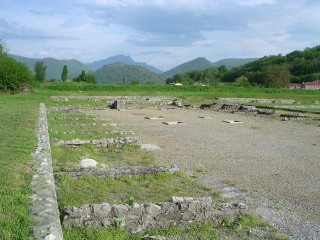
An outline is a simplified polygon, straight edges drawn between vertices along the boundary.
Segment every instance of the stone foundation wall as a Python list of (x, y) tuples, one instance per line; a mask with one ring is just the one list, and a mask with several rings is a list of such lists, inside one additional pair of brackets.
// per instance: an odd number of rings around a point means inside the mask
[(179, 170), (176, 166), (167, 167), (165, 166), (123, 166), (125, 167), (111, 168), (92, 168), (70, 169), (65, 169), (59, 172), (58, 174), (62, 173), (66, 173), (74, 177), (78, 178), (87, 175), (91, 175), (95, 176), (99, 178), (108, 177), (110, 176), (113, 177), (129, 175), (130, 176), (137, 175), (154, 174), (162, 172), (168, 172), (173, 173)]
[(139, 142), (137, 138), (135, 137), (127, 136), (129, 137), (117, 138), (107, 138), (101, 139), (85, 140), (79, 139), (65, 140), (61, 140), (55, 139), (53, 140), (56, 145), (67, 145), (78, 146), (86, 144), (91, 144), (101, 146), (121, 145), (122, 144), (138, 144)]
[(68, 101), (73, 99), (78, 100), (98, 101), (103, 100), (113, 102), (117, 100), (123, 100), (129, 103), (131, 102), (152, 103), (159, 103), (170, 104), (177, 98), (175, 97), (167, 97), (163, 96), (155, 97), (132, 96), (52, 96), (51, 99), (57, 101)]
[(38, 140), (37, 147), (34, 152), (33, 159), (34, 174), (31, 182), (32, 194), (30, 197), (31, 204), (29, 208), (31, 218), (33, 225), (33, 229), (32, 234), (34, 239), (53, 239), (58, 240), (63, 239), (61, 226), (54, 180), (52, 166), (51, 152), (48, 133), (46, 110), (45, 105), (41, 103), (39, 113), (39, 121), (36, 132), (37, 138)]
[(170, 224), (187, 224), (193, 221), (199, 221), (209, 219), (219, 219), (227, 217), (233, 218), (237, 216), (241, 213), (241, 209), (234, 206), (221, 206), (217, 208), (210, 197), (199, 198), (183, 197), (174, 197), (169, 201), (154, 204), (139, 204), (135, 203), (131, 205), (117, 204), (112, 205), (108, 203), (86, 205), (75, 207), (66, 208), (64, 211), (64, 219), (63, 224), (65, 228), (80, 227), (91, 227), (95, 228), (102, 227), (123, 227), (133, 233), (158, 228), (162, 228), (167, 226)]
[(274, 103), (289, 104), (293, 104), (297, 102), (293, 99), (268, 99), (250, 98), (216, 98), (215, 100), (217, 101), (235, 103)]

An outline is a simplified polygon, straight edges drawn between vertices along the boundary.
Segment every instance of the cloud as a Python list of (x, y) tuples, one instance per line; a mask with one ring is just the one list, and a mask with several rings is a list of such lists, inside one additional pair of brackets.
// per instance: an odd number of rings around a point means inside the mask
[(24, 52), (37, 55), (42, 51), (47, 51), (50, 57), (77, 58), (83, 61), (102, 59), (117, 54), (131, 55), (133, 58), (138, 57), (140, 61), (147, 62), (163, 69), (167, 69), (171, 67), (200, 56), (215, 60), (227, 57), (254, 57), (287, 52), (319, 44), (320, 20), (320, 2), (316, 0), (217, 0), (92, 0), (61, 0), (51, 1), (37, 0), (13, 1), (5, 0), (0, 9), (0, 27), (1, 37), (15, 53)]

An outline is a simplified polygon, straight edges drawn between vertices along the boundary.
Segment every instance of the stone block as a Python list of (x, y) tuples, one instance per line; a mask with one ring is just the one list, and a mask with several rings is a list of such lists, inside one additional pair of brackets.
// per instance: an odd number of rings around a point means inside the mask
[(128, 207), (124, 205), (120, 204), (118, 205), (114, 205), (112, 209), (115, 217), (118, 218), (125, 219), (127, 217), (128, 213)]
[(149, 204), (145, 205), (145, 210), (146, 214), (149, 214), (151, 216), (156, 216), (160, 214), (161, 212), (161, 207), (157, 205), (153, 204)]
[(93, 211), (94, 215), (100, 217), (104, 217), (108, 216), (111, 212), (112, 208), (110, 204), (108, 203), (105, 203), (101, 204), (94, 204), (93, 207)]

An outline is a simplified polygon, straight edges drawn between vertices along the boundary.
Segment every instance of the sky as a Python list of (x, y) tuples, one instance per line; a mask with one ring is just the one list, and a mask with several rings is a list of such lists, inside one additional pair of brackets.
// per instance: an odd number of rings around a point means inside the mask
[(85, 63), (103, 59), (120, 54), (131, 56), (136, 61), (145, 62), (162, 70), (167, 70), (198, 57), (204, 57), (213, 62), (226, 58), (237, 58), (260, 57), (276, 54), (286, 54), (292, 51), (320, 45), (320, 0), (314, 0), (1, 0), (0, 17), (0, 38), (6, 45), (10, 53), (26, 57), (39, 58), (51, 57), (59, 59), (76, 59)]

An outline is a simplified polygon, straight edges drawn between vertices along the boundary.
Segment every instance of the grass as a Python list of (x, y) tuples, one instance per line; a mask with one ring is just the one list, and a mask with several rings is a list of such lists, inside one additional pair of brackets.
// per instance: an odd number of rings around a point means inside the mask
[(0, 239), (28, 239), (30, 235), (30, 231), (31, 223), (29, 217), (28, 208), (29, 202), (28, 197), (31, 192), (29, 185), (32, 177), (31, 164), (31, 153), (36, 145), (35, 128), (38, 117), (38, 112), (40, 99), (36, 96), (32, 94), (19, 94), (17, 95), (0, 95), (0, 134), (1, 138), (0, 147), (0, 200)]
[(204, 187), (187, 177), (182, 173), (170, 174), (172, 173), (160, 173), (154, 174), (131, 176), (133, 177), (123, 176), (115, 179), (111, 177), (107, 178), (98, 178), (91, 176), (86, 176), (76, 179), (66, 174), (62, 174), (57, 177), (57, 192), (60, 209), (71, 206), (76, 206), (91, 203), (100, 203), (107, 202), (112, 204), (119, 203), (123, 203), (131, 197), (138, 203), (147, 203), (152, 202), (154, 203), (164, 201), (174, 196), (188, 196), (195, 197), (210, 196), (213, 198), (217, 199), (219, 195), (210, 188)]
[(91, 158), (96, 160), (97, 162), (106, 164), (109, 167), (121, 166), (126, 165), (151, 165), (154, 161), (154, 156), (152, 156), (150, 152), (146, 151), (140, 151), (140, 147), (137, 145), (129, 145), (125, 144), (119, 147), (114, 146), (108, 147), (96, 147), (92, 145), (88, 144), (81, 146), (76, 147), (64, 145), (60, 146), (55, 146), (53, 143), (51, 146), (53, 161), (53, 166), (55, 171), (65, 168), (76, 168), (77, 162), (84, 158)]
[(315, 99), (319, 101), (320, 91), (304, 90), (295, 91), (288, 89), (279, 89), (256, 87), (243, 88), (241, 87), (235, 87), (231, 85), (209, 86), (204, 87), (200, 86), (183, 86), (161, 85), (145, 85), (115, 84), (99, 85), (76, 83), (53, 83), (42, 85), (39, 89), (39, 91), (46, 92), (56, 91), (56, 95), (84, 95), (97, 95), (125, 95), (127, 96), (132, 95), (151, 96), (149, 95), (158, 96), (162, 95), (169, 96), (174, 96), (188, 100), (191, 99), (192, 104), (195, 100), (199, 102), (206, 100), (213, 100), (214, 97), (228, 97), (261, 98), (274, 98), (276, 99), (291, 98), (301, 102), (311, 104)]
[(64, 239), (67, 240), (79, 239), (94, 240), (139, 240), (145, 235), (154, 236), (163, 236), (169, 239), (179, 239), (190, 240), (199, 239), (206, 240), (235, 239), (242, 240), (259, 239), (288, 240), (288, 238), (280, 234), (268, 223), (253, 215), (243, 215), (233, 221), (229, 220), (219, 221), (212, 221), (210, 220), (198, 222), (194, 222), (184, 227), (175, 225), (171, 225), (165, 228), (156, 230), (152, 230), (145, 233), (141, 233), (131, 234), (123, 229), (111, 229), (107, 228), (99, 229), (76, 229), (68, 230), (64, 229)]

